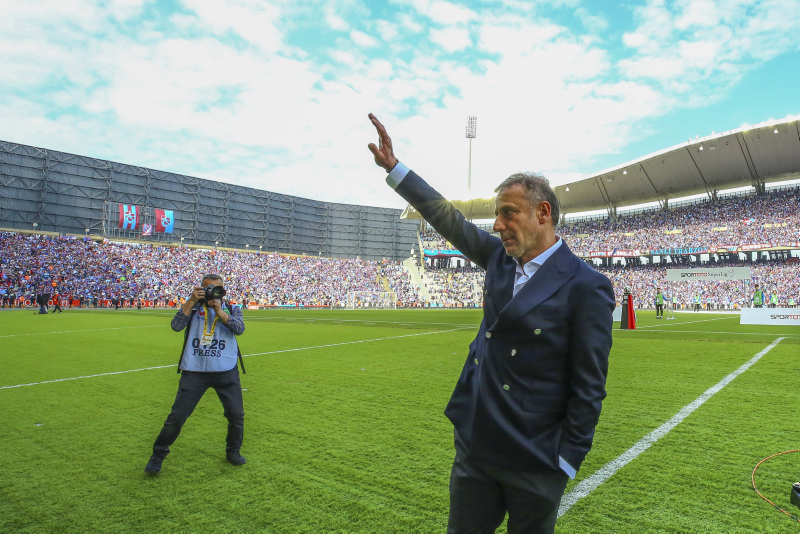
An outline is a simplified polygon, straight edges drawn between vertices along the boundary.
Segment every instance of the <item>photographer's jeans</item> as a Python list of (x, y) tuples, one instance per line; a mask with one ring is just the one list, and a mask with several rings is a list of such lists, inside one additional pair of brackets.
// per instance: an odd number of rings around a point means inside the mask
[(208, 388), (214, 388), (224, 408), (224, 414), (228, 421), (226, 453), (239, 451), (243, 441), (244, 416), (242, 392), (238, 368), (237, 366), (229, 371), (207, 373), (186, 371), (182, 372), (175, 401), (162, 429), (153, 446), (153, 452), (158, 455), (165, 456), (170, 452), (170, 447), (178, 437), (184, 424)]

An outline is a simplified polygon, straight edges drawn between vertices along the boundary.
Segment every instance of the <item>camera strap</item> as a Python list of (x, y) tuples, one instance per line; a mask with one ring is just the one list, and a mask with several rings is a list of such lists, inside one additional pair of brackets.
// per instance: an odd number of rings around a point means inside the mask
[(205, 346), (210, 345), (213, 339), (214, 334), (217, 322), (218, 322), (219, 318), (216, 314), (209, 332), (208, 327), (208, 318), (209, 314), (207, 305), (203, 304), (204, 316), (204, 321), (202, 339), (201, 343)]

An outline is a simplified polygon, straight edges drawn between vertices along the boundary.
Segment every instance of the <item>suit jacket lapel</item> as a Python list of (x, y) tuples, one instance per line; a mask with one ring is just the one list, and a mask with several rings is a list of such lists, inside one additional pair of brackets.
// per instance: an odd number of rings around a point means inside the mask
[[(527, 313), (547, 299), (560, 289), (566, 282), (574, 276), (576, 271), (574, 266), (572, 254), (566, 244), (562, 244), (553, 254), (536, 272), (533, 276), (522, 288), (517, 295), (512, 298), (499, 314), (498, 321), (502, 318), (514, 319)], [(513, 274), (512, 276), (512, 294), (513, 292)]]

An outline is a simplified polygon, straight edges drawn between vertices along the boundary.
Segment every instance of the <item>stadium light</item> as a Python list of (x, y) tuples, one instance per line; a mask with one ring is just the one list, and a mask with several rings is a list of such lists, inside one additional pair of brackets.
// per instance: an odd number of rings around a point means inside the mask
[(776, 127), (774, 131), (774, 134), (778, 134), (779, 133), (777, 127)]
[(565, 191), (568, 192), (569, 192), (569, 187), (566, 187)]
[(33, 228), (36, 229), (38, 227), (38, 223), (34, 222), (35, 223), (32, 223)]
[(627, 170), (624, 170), (622, 174), (625, 175), (627, 175)]
[(471, 153), (472, 141), (476, 136), (476, 130), (477, 116), (469, 116), (468, 119), (466, 129), (466, 136), (469, 140), (469, 155), (468, 178), (468, 190), (471, 190)]

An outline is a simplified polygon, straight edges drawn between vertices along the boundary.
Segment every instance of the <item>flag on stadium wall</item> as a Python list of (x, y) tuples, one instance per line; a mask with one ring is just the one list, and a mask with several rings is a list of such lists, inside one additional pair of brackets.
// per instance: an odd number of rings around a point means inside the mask
[(172, 210), (155, 209), (155, 216), (156, 220), (155, 231), (165, 233), (173, 233), (174, 225), (174, 211)]
[(138, 227), (140, 210), (138, 206), (119, 204), (119, 217), (118, 228), (134, 230)]
[(142, 236), (148, 236), (152, 235), (153, 229), (153, 225), (149, 224), (143, 224), (142, 227)]

